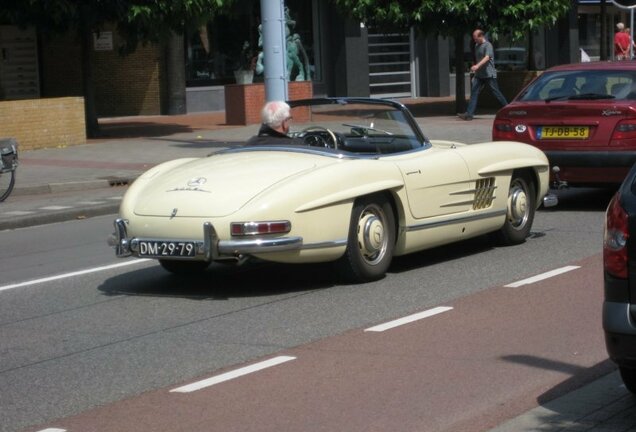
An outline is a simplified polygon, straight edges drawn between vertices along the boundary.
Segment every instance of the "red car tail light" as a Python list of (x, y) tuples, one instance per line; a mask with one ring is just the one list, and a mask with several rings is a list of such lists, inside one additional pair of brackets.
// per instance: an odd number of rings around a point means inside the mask
[(629, 237), (628, 215), (620, 204), (618, 193), (613, 197), (608, 206), (606, 213), (606, 218), (604, 234), (603, 252), (604, 266), (605, 271), (614, 277), (626, 279), (628, 276), (628, 266), (627, 241)]
[(613, 132), (611, 139), (612, 143), (616, 144), (615, 141), (631, 140), (636, 139), (636, 119), (630, 119), (621, 121), (617, 124)]
[(511, 122), (507, 120), (503, 120), (495, 119), (493, 126), (493, 130), (492, 135), (493, 140), (515, 140), (515, 136), (514, 129)]
[(251, 221), (253, 222), (235, 222), (231, 223), (231, 236), (238, 236), (263, 235), (268, 234), (284, 234), (290, 232), (291, 228), (291, 221), (263, 221), (257, 222)]

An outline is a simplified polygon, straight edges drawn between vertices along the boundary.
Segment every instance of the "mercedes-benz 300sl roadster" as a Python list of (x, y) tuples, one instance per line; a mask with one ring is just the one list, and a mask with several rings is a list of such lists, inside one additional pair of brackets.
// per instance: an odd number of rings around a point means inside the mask
[(177, 159), (154, 167), (139, 177), (125, 194), (110, 242), (119, 257), (130, 256), (157, 259), (166, 270), (175, 273), (202, 271), (212, 262), (242, 263), (251, 258), (280, 263), (334, 262), (345, 281), (366, 281), (382, 278), (394, 257), (493, 232), (503, 244), (522, 243), (529, 234), (536, 210), (548, 196), (549, 168), (545, 155), (535, 147), (515, 142), (489, 142), (469, 145), (447, 141), (429, 140), (422, 132), (406, 107), (395, 101), (352, 98), (326, 98), (290, 102), (294, 123), (293, 139), (282, 139), (275, 145), (242, 146), (218, 151), (206, 157)]

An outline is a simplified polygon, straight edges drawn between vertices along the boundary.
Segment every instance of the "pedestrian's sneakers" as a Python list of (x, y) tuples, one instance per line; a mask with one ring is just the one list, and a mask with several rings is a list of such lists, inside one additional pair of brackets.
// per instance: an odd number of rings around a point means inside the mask
[(462, 120), (469, 121), (473, 119), (473, 116), (471, 116), (466, 113), (461, 113), (456, 115)]

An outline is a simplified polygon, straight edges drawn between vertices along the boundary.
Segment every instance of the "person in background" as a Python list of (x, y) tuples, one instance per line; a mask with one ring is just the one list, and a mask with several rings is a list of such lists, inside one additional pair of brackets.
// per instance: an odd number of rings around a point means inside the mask
[(498, 86), (497, 79), (497, 73), (494, 63), (494, 50), (492, 45), (486, 38), (484, 32), (480, 29), (475, 29), (472, 35), (475, 45), (475, 55), (477, 63), (470, 67), (471, 74), (474, 74), (471, 84), (471, 94), (466, 113), (457, 115), (463, 120), (472, 120), (476, 110), (479, 95), (485, 85), (488, 85), (494, 97), (504, 106), (508, 103), (505, 97), (501, 92)]
[[(636, 50), (636, 43), (633, 39), (631, 35), (631, 29), (627, 27), (625, 29), (625, 33), (628, 35), (630, 43), (629, 44), (630, 48), (628, 48), (627, 58), (634, 58), (634, 53)], [(631, 54), (629, 51), (631, 47)]]
[(262, 124), (256, 136), (250, 138), (246, 143), (247, 145), (297, 144), (296, 140), (288, 135), (290, 124), (292, 119), (290, 106), (285, 101), (270, 101), (265, 104), (261, 111), (261, 116)]
[(624, 31), (625, 27), (623, 23), (619, 22), (616, 26), (616, 32), (614, 38), (614, 54), (616, 60), (625, 60), (629, 58), (630, 36)]

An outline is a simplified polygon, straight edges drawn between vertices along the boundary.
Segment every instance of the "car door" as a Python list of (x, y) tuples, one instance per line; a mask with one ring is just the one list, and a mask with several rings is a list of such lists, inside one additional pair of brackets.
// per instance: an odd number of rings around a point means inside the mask
[(467, 165), (461, 157), (450, 147), (446, 149), (432, 148), (420, 153), (418, 157), (404, 160), (398, 164), (404, 178), (411, 213), (414, 219), (421, 219), (453, 214), (467, 211), (471, 208), (474, 192), (470, 191), (469, 173)]

